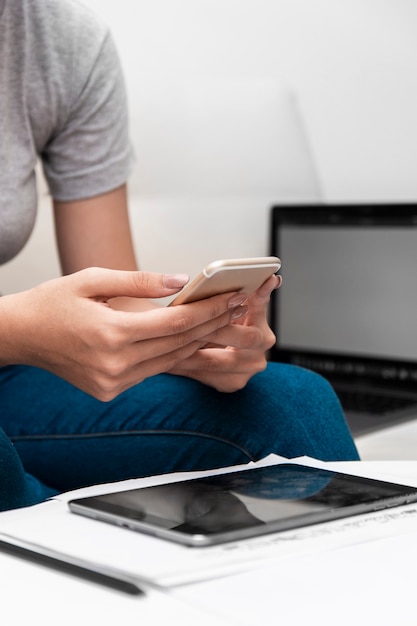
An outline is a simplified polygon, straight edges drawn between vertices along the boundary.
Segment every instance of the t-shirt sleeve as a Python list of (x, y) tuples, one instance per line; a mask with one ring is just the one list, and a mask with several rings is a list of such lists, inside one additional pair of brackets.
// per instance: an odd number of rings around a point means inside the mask
[(68, 107), (65, 112), (64, 122), (45, 147), (42, 156), (44, 170), (52, 196), (59, 201), (68, 201), (88, 198), (112, 190), (126, 182), (134, 160), (132, 147), (128, 135), (128, 113), (125, 82), (119, 58), (111, 35), (107, 32), (94, 54), (93, 60), (87, 53), (88, 66), (81, 47), (79, 50), (79, 59), (74, 59), (74, 68), (71, 78), (71, 92), (68, 88)]

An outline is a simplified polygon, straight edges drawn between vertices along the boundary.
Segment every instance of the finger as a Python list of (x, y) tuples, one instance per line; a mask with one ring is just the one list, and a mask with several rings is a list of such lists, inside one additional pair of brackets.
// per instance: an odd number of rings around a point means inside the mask
[(114, 311), (125, 335), (133, 342), (172, 336), (176, 337), (172, 345), (182, 345), (188, 341), (198, 339), (231, 322), (240, 312), (241, 307), (236, 307), (234, 297), (229, 294), (224, 294), (189, 304), (172, 307), (163, 307), (147, 311), (137, 312)]
[(252, 351), (239, 351), (232, 349), (206, 349), (195, 352), (189, 359), (180, 362), (172, 369), (170, 373), (191, 378), (210, 386), (220, 391), (229, 393), (243, 388), (253, 375), (264, 370), (266, 366), (266, 360), (263, 354), (259, 354), (255, 360)]
[(199, 350), (201, 346), (200, 342), (193, 342), (171, 353), (157, 356), (142, 362), (134, 362), (130, 368), (124, 369), (121, 373), (117, 368), (109, 368), (100, 375), (95, 374), (92, 378), (93, 382), (87, 391), (102, 401), (110, 401), (124, 391), (141, 382), (147, 378), (159, 374), (168, 372), (172, 370), (181, 362), (186, 362), (195, 353)]
[[(200, 335), (210, 334), (222, 325), (227, 325), (230, 321), (231, 312), (228, 311), (222, 315), (206, 322), (202, 325), (183, 332), (163, 337), (154, 337), (135, 342), (130, 341), (127, 343), (120, 339), (120, 332), (117, 336), (119, 340), (106, 343), (106, 349), (100, 362), (99, 373), (99, 378), (110, 385), (109, 392), (116, 385), (127, 385), (135, 383), (142, 379), (158, 373), (169, 371), (177, 363), (187, 358), (205, 344), (199, 339)], [(129, 372), (134, 369), (137, 373), (132, 381), (132, 376)]]
[(249, 367), (249, 360), (232, 348), (222, 348), (214, 347), (210, 348), (200, 349), (191, 354), (187, 359), (179, 362), (171, 369), (177, 374), (190, 376), (194, 378), (200, 379), (208, 374), (217, 376), (222, 375), (228, 375), (234, 373), (240, 373)]
[(235, 324), (247, 326), (257, 326), (264, 329), (265, 333), (269, 334), (268, 316), (267, 313), (271, 295), (273, 291), (281, 286), (282, 282), (281, 276), (274, 275), (263, 284), (256, 292), (252, 294), (248, 300), (249, 309), (247, 315), (241, 319), (236, 320)]
[(269, 299), (272, 292), (280, 287), (282, 283), (282, 277), (279, 275), (273, 275), (266, 281), (257, 290), (254, 295), (259, 298), (265, 299)]
[(209, 343), (225, 347), (229, 346), (234, 348), (252, 350), (259, 348), (263, 348), (264, 340), (264, 333), (258, 326), (244, 326), (232, 324), (217, 329), (213, 332), (202, 339), (206, 344)]
[(156, 298), (171, 295), (179, 291), (188, 281), (189, 277), (184, 274), (177, 274), (173, 275), (138, 271), (133, 272), (100, 268), (88, 268), (72, 275), (72, 279), (78, 283), (79, 292), (85, 297), (98, 298), (105, 300), (117, 297), (137, 297)]
[[(147, 362), (157, 357), (164, 357), (168, 360), (175, 361), (180, 360), (184, 357), (179, 354), (181, 350), (190, 344), (196, 345), (198, 349), (206, 344), (205, 336), (216, 336), (217, 331), (224, 326), (230, 325), (230, 312), (227, 312), (222, 315), (184, 332), (166, 336), (146, 339), (134, 343), (127, 347), (123, 357), (127, 360), (130, 365), (141, 362)], [(164, 369), (170, 369), (173, 365), (167, 364)]]

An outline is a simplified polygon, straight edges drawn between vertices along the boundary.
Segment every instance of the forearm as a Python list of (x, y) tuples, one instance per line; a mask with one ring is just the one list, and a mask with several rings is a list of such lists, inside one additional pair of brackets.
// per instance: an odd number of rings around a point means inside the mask
[(12, 364), (30, 364), (30, 345), (28, 341), (28, 335), (32, 334), (37, 330), (34, 326), (33, 314), (30, 310), (28, 292), (23, 292), (19, 293), (0, 297), (0, 366), (4, 366)]

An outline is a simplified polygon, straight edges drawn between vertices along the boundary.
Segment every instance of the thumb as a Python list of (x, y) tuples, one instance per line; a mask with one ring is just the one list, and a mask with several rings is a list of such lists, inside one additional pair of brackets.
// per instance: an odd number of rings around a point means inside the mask
[(79, 291), (84, 297), (109, 299), (117, 297), (156, 298), (171, 295), (177, 292), (188, 282), (189, 278), (187, 274), (166, 274), (150, 272), (115, 270), (100, 268), (88, 268), (72, 275), (73, 279), (77, 281)]

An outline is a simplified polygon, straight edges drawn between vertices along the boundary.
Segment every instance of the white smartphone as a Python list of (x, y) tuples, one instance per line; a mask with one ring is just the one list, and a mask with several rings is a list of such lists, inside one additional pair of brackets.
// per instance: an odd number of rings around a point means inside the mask
[(203, 299), (226, 292), (240, 291), (250, 295), (270, 277), (280, 269), (281, 263), (280, 258), (272, 257), (239, 258), (220, 260), (211, 263), (169, 303), (169, 306), (188, 303)]

